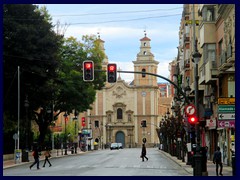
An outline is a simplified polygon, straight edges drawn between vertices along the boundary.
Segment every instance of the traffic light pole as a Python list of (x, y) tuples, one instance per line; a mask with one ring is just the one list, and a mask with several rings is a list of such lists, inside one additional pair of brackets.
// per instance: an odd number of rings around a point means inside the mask
[(178, 89), (178, 90), (184, 98), (187, 104), (190, 104), (190, 102), (188, 98), (184, 92), (183, 92), (181, 88), (177, 87), (179, 86), (177, 85), (172, 81), (160, 75), (152, 73), (145, 72), (131, 71), (125, 71), (119, 70), (116, 72), (125, 73), (129, 73), (142, 74), (155, 76), (165, 80), (172, 84), (174, 87)]
[[(175, 87), (179, 91), (181, 95), (183, 95), (184, 98), (186, 103), (189, 104), (190, 104), (190, 102), (188, 98), (184, 92), (183, 92), (181, 88), (177, 87), (179, 86), (177, 85), (172, 81), (160, 75), (152, 73), (139, 71), (128, 71), (116, 70), (117, 72), (122, 73), (127, 73), (142, 74), (149, 75), (153, 76), (158, 77), (167, 81)], [(102, 70), (96, 69), (93, 71), (100, 72), (106, 72), (106, 70)]]

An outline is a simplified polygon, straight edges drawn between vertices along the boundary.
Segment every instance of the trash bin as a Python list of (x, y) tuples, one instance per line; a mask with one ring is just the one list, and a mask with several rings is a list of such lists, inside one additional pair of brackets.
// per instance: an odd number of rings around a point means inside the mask
[(22, 159), (20, 158), (22, 158), (21, 153), (22, 155), (22, 150), (20, 149), (15, 149), (15, 156), (14, 160), (15, 158), (15, 163), (20, 163)]
[(22, 153), (22, 162), (29, 162), (28, 154), (28, 150), (24, 150)]
[(94, 150), (98, 150), (98, 143), (96, 142), (94, 142)]

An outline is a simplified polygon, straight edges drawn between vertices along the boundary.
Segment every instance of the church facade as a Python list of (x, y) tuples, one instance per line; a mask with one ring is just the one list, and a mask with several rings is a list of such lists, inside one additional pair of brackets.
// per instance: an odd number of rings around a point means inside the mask
[[(87, 121), (87, 128), (91, 129), (92, 136), (91, 145), (95, 142), (100, 143), (100, 147), (115, 142), (122, 143), (125, 148), (134, 147), (141, 147), (143, 138), (146, 138), (147, 142), (146, 143), (148, 147), (153, 146), (159, 143), (159, 139), (157, 131), (159, 127), (160, 118), (159, 117), (159, 90), (157, 82), (157, 77), (148, 75), (134, 74), (134, 79), (130, 84), (121, 79), (120, 74), (116, 83), (111, 84), (107, 82), (104, 88), (96, 93), (96, 100), (92, 105), (92, 109), (84, 113)], [(159, 62), (154, 59), (154, 56), (151, 51), (150, 40), (146, 35), (140, 40), (140, 50), (134, 62), (133, 60), (134, 71), (143, 72), (147, 72), (157, 74), (157, 71)], [(106, 55), (102, 65), (103, 69), (107, 69), (108, 59)], [(102, 50), (105, 52), (104, 45), (104, 41), (99, 38)], [(147, 126), (142, 128), (141, 123), (145, 121)]]

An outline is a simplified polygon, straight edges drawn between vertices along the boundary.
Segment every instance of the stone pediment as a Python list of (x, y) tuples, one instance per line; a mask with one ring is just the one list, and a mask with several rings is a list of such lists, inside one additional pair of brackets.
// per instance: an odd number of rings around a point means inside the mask
[(127, 91), (122, 88), (124, 87), (118, 86), (112, 93), (113, 96), (116, 96), (116, 98), (123, 98), (127, 93), (125, 92)]

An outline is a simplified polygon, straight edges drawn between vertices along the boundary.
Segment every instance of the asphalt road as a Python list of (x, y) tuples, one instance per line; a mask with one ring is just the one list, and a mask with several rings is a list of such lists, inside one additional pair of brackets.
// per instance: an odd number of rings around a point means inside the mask
[(22, 164), (24, 165), (8, 168), (3, 170), (3, 176), (192, 176), (187, 171), (169, 158), (156, 148), (147, 148), (147, 156), (150, 160), (142, 162), (140, 156), (141, 148), (134, 148), (130, 149), (110, 150), (109, 149), (96, 151), (91, 151), (83, 154), (70, 156), (66, 156), (59, 158), (51, 158), (52, 167), (48, 167), (48, 163), (43, 169), (43, 161), (40, 162), (40, 169), (39, 171), (35, 165), (31, 170), (29, 168), (30, 164)]

